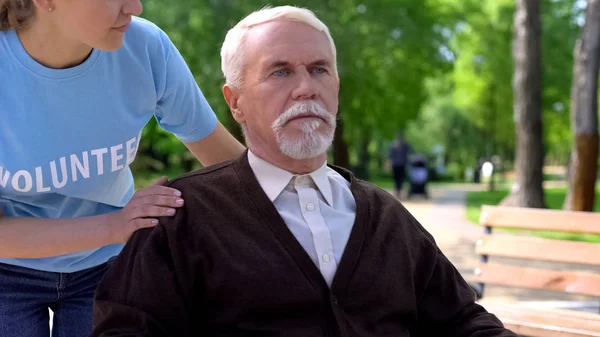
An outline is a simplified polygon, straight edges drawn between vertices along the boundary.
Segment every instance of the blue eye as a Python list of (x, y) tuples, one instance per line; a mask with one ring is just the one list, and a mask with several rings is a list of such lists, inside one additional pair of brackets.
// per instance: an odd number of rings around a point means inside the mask
[(286, 76), (289, 72), (287, 70), (281, 69), (282, 70), (278, 70), (274, 72), (273, 71), (273, 75), (279, 77)]
[(322, 67), (318, 67), (313, 69), (313, 72), (317, 74), (322, 74), (327, 72), (328, 71), (324, 68)]

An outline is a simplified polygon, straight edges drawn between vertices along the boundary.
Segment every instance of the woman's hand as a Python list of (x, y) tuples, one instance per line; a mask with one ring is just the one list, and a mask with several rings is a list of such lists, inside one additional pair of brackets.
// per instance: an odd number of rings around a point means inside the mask
[(176, 209), (182, 207), (184, 202), (181, 196), (181, 192), (175, 189), (163, 186), (169, 179), (163, 176), (146, 188), (136, 191), (133, 197), (124, 208), (114, 213), (109, 214), (108, 224), (114, 243), (125, 243), (137, 229), (155, 227), (158, 223), (158, 217), (168, 216), (172, 216), (176, 213)]

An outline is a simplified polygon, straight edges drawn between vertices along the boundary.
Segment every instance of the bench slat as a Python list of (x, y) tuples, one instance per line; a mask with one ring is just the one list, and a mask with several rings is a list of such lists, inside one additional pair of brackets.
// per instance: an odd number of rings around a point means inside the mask
[(526, 302), (508, 302), (501, 300), (484, 299), (477, 302), (486, 308), (493, 308), (493, 310), (506, 313), (510, 313), (513, 315), (519, 315), (523, 314), (530, 315), (561, 319), (568, 319), (567, 322), (574, 320), (580, 320), (593, 322), (596, 324), (600, 325), (600, 315), (595, 313), (564, 309), (554, 308), (540, 308)]
[(528, 229), (537, 230), (550, 230), (568, 232), (591, 234), (600, 234), (600, 214), (589, 212), (581, 212), (513, 207), (491, 206), (483, 205), (481, 211), (480, 223), (485, 226), (495, 227)]
[(477, 254), (484, 255), (547, 261), (593, 265), (600, 265), (600, 245), (591, 243), (557, 240), (552, 240), (529, 237), (502, 235), (485, 235), (477, 242), (476, 249)]
[(505, 327), (520, 336), (537, 337), (598, 337), (600, 334), (593, 331), (585, 331), (578, 329), (566, 329), (559, 327), (555, 327), (546, 325), (542, 325), (529, 322), (505, 318), (500, 318)]
[(542, 269), (521, 267), (490, 263), (486, 263), (480, 265), (475, 274), (478, 282), (505, 286), (556, 291), (583, 295), (600, 297), (600, 275), (589, 272), (565, 271), (546, 270)]
[(576, 312), (568, 310), (531, 308), (523, 305), (507, 303), (501, 303), (487, 302), (485, 300), (479, 303), (487, 310), (495, 315), (504, 323), (507, 328), (520, 335), (528, 336), (551, 337), (600, 337), (600, 315), (590, 313)]

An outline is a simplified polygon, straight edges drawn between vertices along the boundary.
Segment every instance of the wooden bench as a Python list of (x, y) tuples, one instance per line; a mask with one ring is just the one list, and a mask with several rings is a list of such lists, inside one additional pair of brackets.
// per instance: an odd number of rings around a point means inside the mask
[[(600, 214), (591, 213), (490, 206), (483, 206), (480, 221), (485, 234), (476, 244), (476, 251), (481, 257), (481, 263), (475, 271), (476, 290), (481, 298), (480, 303), (489, 311), (498, 316), (509, 329), (522, 336), (557, 337), (574, 337), (591, 336), (600, 337), (600, 313), (593, 313), (549, 308), (539, 309), (523, 303), (490, 302), (485, 297), (485, 285), (492, 285), (559, 292), (587, 296), (600, 304), (600, 244), (546, 239), (510, 233), (500, 233), (491, 230), (499, 228), (527, 230), (543, 230), (600, 235)], [(563, 264), (558, 268), (540, 267), (536, 260)], [(496, 260), (504, 261), (499, 264)]]

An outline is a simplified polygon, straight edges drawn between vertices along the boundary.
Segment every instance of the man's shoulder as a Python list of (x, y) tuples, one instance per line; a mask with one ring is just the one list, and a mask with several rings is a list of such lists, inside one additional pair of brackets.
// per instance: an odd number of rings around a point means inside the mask
[(332, 164), (327, 164), (330, 170), (330, 175), (336, 178), (346, 180), (352, 187), (352, 184), (370, 194), (375, 194), (384, 198), (389, 201), (396, 200), (391, 194), (377, 186), (365, 180), (356, 177), (353, 172), (343, 167)]
[(403, 213), (410, 213), (404, 207), (399, 200), (388, 191), (370, 182), (360, 179), (356, 179), (356, 183), (365, 194), (370, 204), (374, 207), (396, 206), (397, 211)]
[(350, 183), (350, 188), (353, 185), (357, 187), (361, 190), (365, 192), (370, 196), (376, 196), (382, 198), (386, 201), (398, 201), (390, 193), (368, 181), (358, 178), (350, 171), (344, 168), (333, 165), (330, 165), (330, 168)]
[(206, 167), (183, 174), (171, 180), (166, 185), (177, 189), (188, 189), (200, 185), (230, 182), (235, 173), (234, 164), (236, 160), (229, 160), (224, 162)]
[[(364, 193), (364, 199), (369, 204), (362, 207), (367, 207), (378, 214), (377, 218), (385, 221), (392, 225), (401, 227), (408, 233), (412, 233), (413, 243), (418, 242), (417, 237), (435, 243), (432, 236), (401, 202), (388, 191), (367, 181), (361, 179), (353, 178), (355, 186), (360, 190), (358, 193)], [(362, 206), (357, 203), (357, 208)]]

